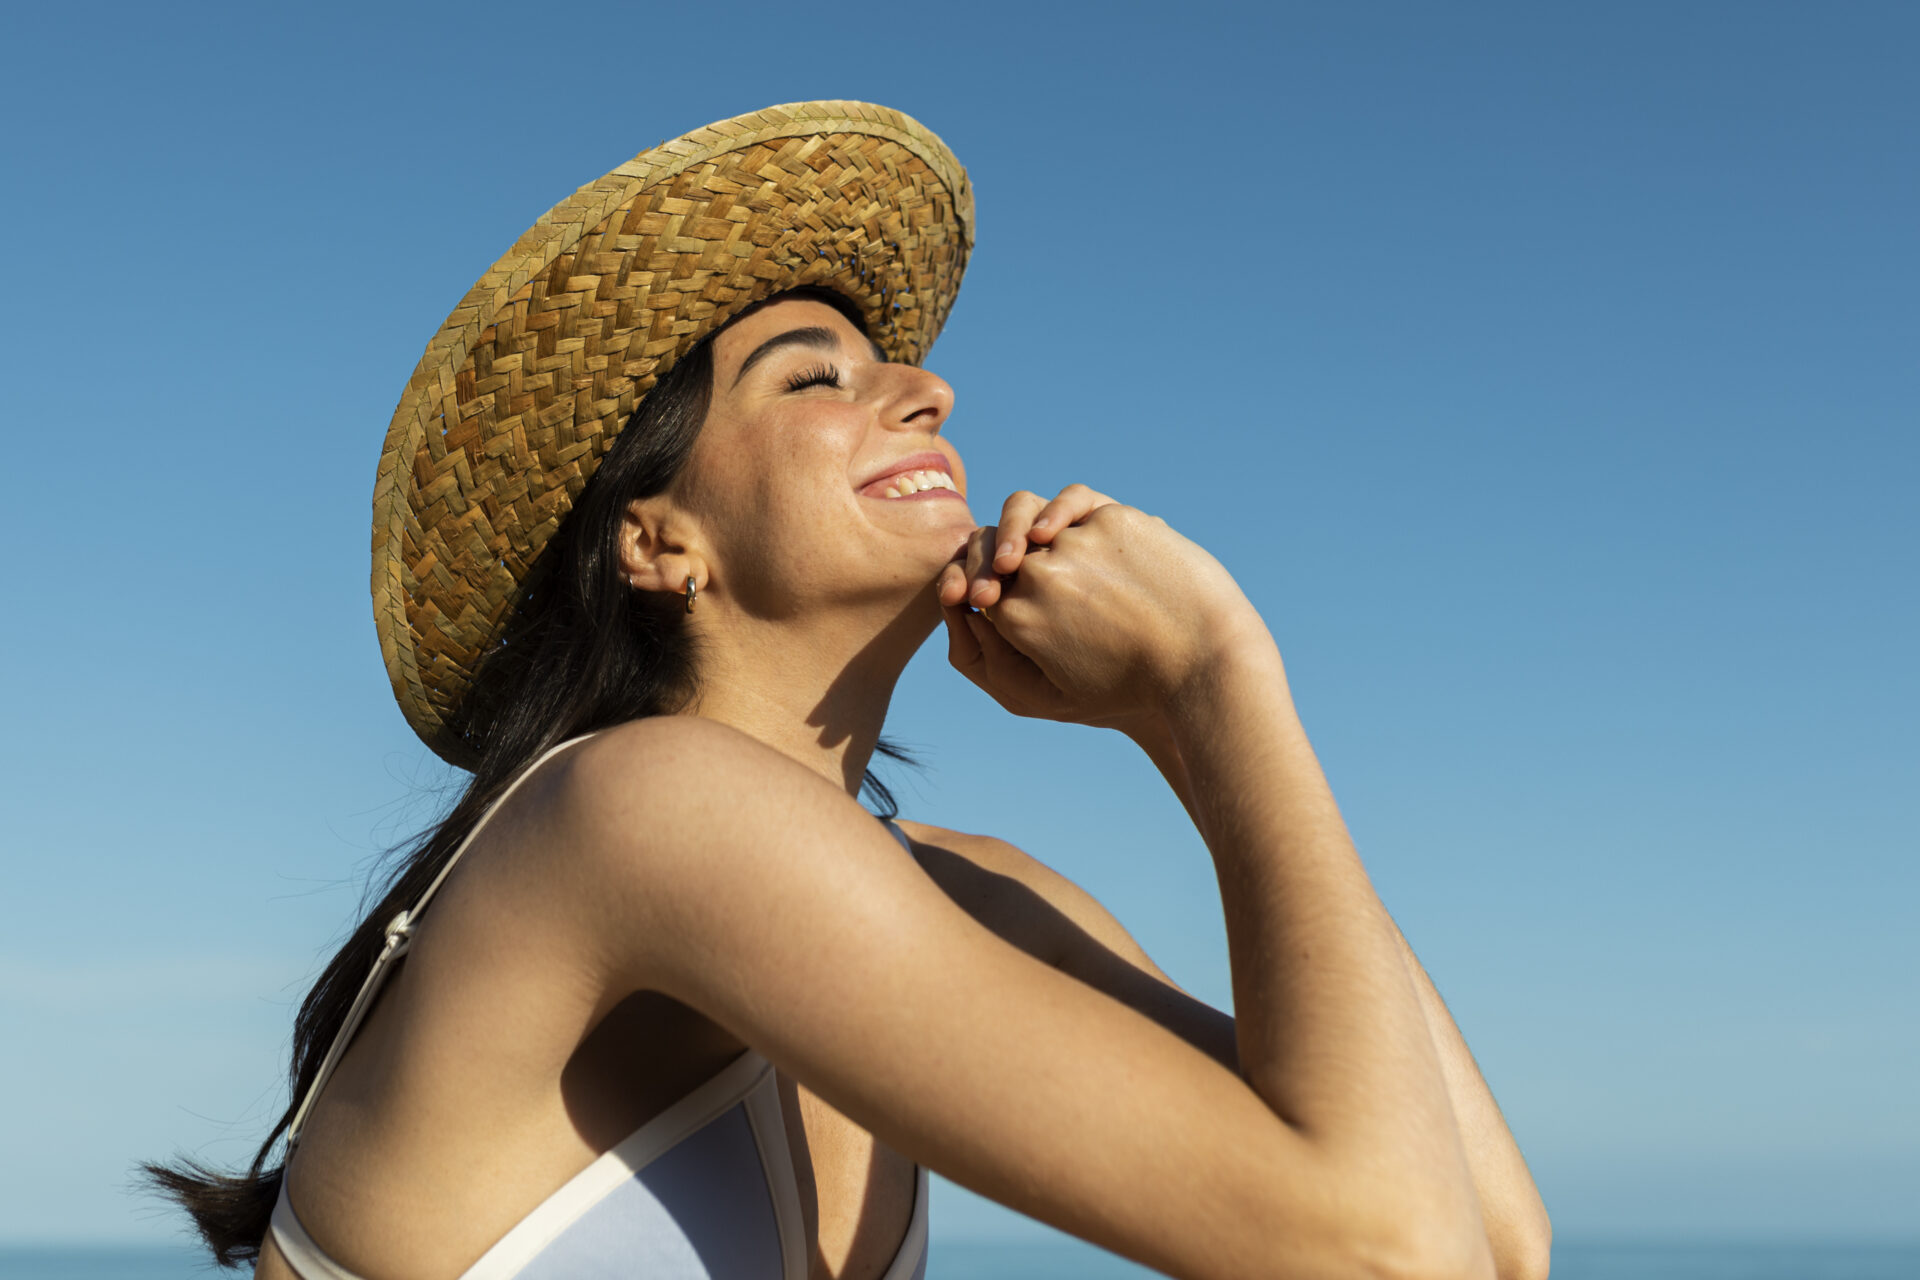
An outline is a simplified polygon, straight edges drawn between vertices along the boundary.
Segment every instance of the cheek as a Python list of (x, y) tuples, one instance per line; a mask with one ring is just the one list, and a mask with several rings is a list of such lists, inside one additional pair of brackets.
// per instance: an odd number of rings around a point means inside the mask
[(711, 447), (702, 502), (722, 570), (745, 591), (750, 583), (832, 582), (847, 578), (854, 561), (874, 555), (858, 497), (852, 491), (847, 471), (862, 423), (824, 406), (798, 406), (794, 411), (740, 423), (727, 422), (707, 440)]
[(790, 459), (758, 472), (751, 483), (739, 487), (727, 501), (730, 572), (761, 578), (777, 577), (786, 581), (815, 576), (837, 576), (841, 562), (856, 550), (856, 538), (849, 526), (849, 495), (838, 491), (845, 488), (814, 478), (801, 459)]

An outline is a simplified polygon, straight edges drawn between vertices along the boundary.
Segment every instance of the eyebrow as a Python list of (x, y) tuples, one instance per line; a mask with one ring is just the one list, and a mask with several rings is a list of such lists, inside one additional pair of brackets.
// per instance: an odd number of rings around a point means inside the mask
[[(742, 363), (731, 385), (736, 385), (756, 363), (764, 357), (785, 346), (802, 346), (825, 350), (838, 350), (840, 345), (838, 333), (824, 326), (808, 326), (787, 331), (769, 338), (750, 353)], [(888, 358), (878, 344), (870, 340), (869, 345), (875, 361), (886, 363)]]

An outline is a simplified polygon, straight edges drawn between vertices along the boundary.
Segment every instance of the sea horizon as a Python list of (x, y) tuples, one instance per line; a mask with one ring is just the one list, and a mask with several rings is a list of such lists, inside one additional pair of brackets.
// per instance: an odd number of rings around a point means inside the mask
[[(1781, 1239), (1629, 1237), (1582, 1237), (1555, 1242), (1551, 1275), (1557, 1280), (1913, 1280), (1920, 1275), (1920, 1239), (1806, 1238)], [(1127, 1280), (1160, 1274), (1089, 1245), (1069, 1239), (982, 1238), (934, 1241), (925, 1280)], [(219, 1271), (202, 1251), (180, 1243), (0, 1243), (0, 1280), (174, 1280), (246, 1273)]]

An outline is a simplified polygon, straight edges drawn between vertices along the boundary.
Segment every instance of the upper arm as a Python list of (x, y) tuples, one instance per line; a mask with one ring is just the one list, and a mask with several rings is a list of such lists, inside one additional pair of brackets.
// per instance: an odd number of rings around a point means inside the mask
[(582, 881), (582, 922), (603, 949), (611, 983), (661, 990), (710, 1016), (893, 1148), (1004, 1204), (1151, 1265), (1181, 1275), (1335, 1274), (1328, 1265), (1391, 1237), (1340, 1197), (1319, 1148), (1282, 1122), (1241, 1079), (1162, 1024), (1005, 941), (955, 904), (848, 795), (779, 754), (724, 727), (678, 718), (623, 727), (569, 755), (550, 827)]
[[(1230, 1067), (1238, 1069), (1233, 1019), (1182, 992), (1117, 920), (1089, 892), (1007, 841), (915, 825), (915, 841), (956, 847), (1046, 903), (1048, 910), (1025, 912), (1056, 966), (1149, 1016)], [(1395, 933), (1418, 990), (1447, 1082), (1501, 1279), (1546, 1275), (1552, 1230), (1524, 1162), (1467, 1047), (1433, 984), (1396, 925)]]
[[(1055, 967), (1149, 1017), (1229, 1068), (1239, 1070), (1233, 1017), (1185, 993), (1154, 961), (1139, 943), (1091, 893), (1020, 848), (1002, 839), (907, 823), (927, 872), (964, 908), (971, 908), (978, 920)], [(968, 881), (996, 881), (992, 892), (968, 891)]]

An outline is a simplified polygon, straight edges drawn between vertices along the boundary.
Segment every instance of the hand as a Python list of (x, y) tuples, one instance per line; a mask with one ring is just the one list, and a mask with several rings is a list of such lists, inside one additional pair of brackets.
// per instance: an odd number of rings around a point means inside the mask
[(1234, 645), (1255, 637), (1271, 644), (1257, 615), (1220, 563), (1161, 520), (1076, 483), (1050, 501), (1023, 490), (1007, 498), (999, 525), (977, 528), (961, 554), (937, 578), (937, 591), (949, 633), (949, 659), (956, 668), (1014, 714), (1118, 728), (1137, 738), (1161, 718), (1166, 701), (1189, 678)]

